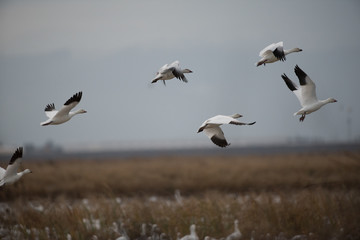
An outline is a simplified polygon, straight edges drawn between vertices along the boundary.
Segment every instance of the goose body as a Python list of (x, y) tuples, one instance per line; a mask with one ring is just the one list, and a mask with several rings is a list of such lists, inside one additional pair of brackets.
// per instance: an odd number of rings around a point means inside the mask
[(229, 235), (224, 239), (226, 240), (239, 240), (242, 236), (242, 235), (238, 227), (238, 220), (235, 220), (234, 223), (234, 232)]
[(164, 85), (165, 84), (165, 80), (169, 80), (175, 78), (179, 78), (177, 79), (181, 80), (185, 82), (189, 82), (188, 81), (185, 76), (184, 73), (192, 73), (192, 71), (188, 69), (182, 69), (181, 70), (179, 61), (174, 61), (174, 62), (170, 64), (166, 64), (160, 68), (156, 75), (157, 76), (153, 79), (151, 83), (155, 83), (159, 80), (163, 80)]
[(198, 130), (198, 134), (200, 132), (204, 132), (210, 139), (213, 143), (221, 147), (225, 147), (230, 145), (225, 138), (224, 134), (220, 127), (220, 126), (224, 124), (243, 125), (252, 125), (256, 123), (257, 122), (247, 123), (242, 123), (236, 119), (242, 117), (242, 115), (238, 114), (231, 115), (233, 116), (218, 115), (208, 119), (202, 124)]
[(19, 180), (22, 176), (28, 173), (31, 173), (31, 170), (27, 169), (23, 171), (18, 173), (18, 170), (22, 160), (23, 151), (23, 147), (19, 147), (12, 156), (8, 165), (6, 169), (0, 168), (0, 187), (6, 184), (12, 184)]
[(271, 44), (262, 50), (260, 51), (259, 55), (262, 59), (256, 63), (256, 66), (259, 66), (263, 64), (265, 66), (266, 63), (272, 63), (280, 60), (281, 61), (285, 61), (286, 59), (286, 55), (287, 55), (294, 52), (299, 52), (303, 50), (299, 48), (294, 48), (286, 50), (283, 49), (283, 42), (277, 42), (279, 43), (275, 43)]
[(287, 74), (283, 74), (282, 77), (285, 82), (287, 86), (296, 96), (301, 104), (302, 108), (293, 115), (301, 115), (299, 121), (304, 121), (306, 115), (316, 111), (326, 104), (336, 102), (338, 101), (333, 98), (329, 98), (325, 100), (318, 100), (316, 94), (316, 85), (305, 72), (296, 65), (294, 70), (299, 80), (300, 88), (285, 75)]
[(71, 111), (80, 101), (82, 97), (82, 92), (78, 92), (68, 99), (59, 111), (55, 109), (55, 107), (54, 103), (46, 105), (45, 109), (45, 113), (46, 115), (49, 119), (45, 121), (40, 123), (41, 126), (52, 125), (56, 125), (64, 123), (68, 121), (74, 116), (78, 114), (85, 113), (87, 112), (83, 109), (80, 109), (76, 111)]
[(190, 235), (186, 235), (179, 240), (199, 240), (199, 239), (196, 232), (196, 225), (194, 224), (193, 223), (190, 227)]

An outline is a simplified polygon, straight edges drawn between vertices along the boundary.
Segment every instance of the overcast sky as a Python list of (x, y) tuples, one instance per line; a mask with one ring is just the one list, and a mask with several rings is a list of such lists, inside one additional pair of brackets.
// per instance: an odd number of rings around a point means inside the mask
[[(125, 146), (161, 142), (177, 144), (189, 143), (212, 144), (204, 134), (196, 134), (197, 130), (204, 120), (218, 114), (228, 115), (238, 113), (243, 115), (242, 121), (248, 122), (257, 121), (254, 126), (224, 126), (223, 130), (229, 141), (235, 144), (278, 141), (299, 138), (328, 141), (346, 141), (360, 138), (360, 89), (359, 66), (360, 46), (360, 2), (354, 1), (156, 1), (0, 1), (0, 142), (7, 146), (17, 146), (30, 143), (40, 146), (48, 141), (67, 146), (88, 146), (120, 143)], [(302, 123), (292, 114), (300, 109), (300, 105), (294, 94), (286, 87), (280, 75), (284, 73), (297, 84), (294, 68), (297, 63), (317, 84), (317, 95), (319, 99), (334, 97), (339, 102), (327, 105), (307, 117)], [(83, 97), (76, 109), (84, 108), (88, 113), (76, 116), (70, 121), (62, 125), (41, 127), (40, 122), (45, 121), (44, 106), (53, 102), (57, 108), (61, 107), (70, 96), (79, 91), (83, 91)], [(278, 62), (259, 67), (254, 65), (259, 59), (258, 54), (266, 45), (283, 40), (285, 49), (296, 47), (302, 48), (304, 52), (289, 54), (286, 62)], [(188, 84), (173, 78), (165, 87), (161, 82), (149, 84), (160, 66), (178, 59), (182, 67), (191, 69), (193, 73), (187, 75)]]

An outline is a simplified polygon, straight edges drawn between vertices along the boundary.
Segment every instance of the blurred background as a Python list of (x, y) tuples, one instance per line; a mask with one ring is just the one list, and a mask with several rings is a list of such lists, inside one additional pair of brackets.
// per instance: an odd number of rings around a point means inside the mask
[[(218, 114), (230, 115), (236, 113), (242, 114), (244, 122), (257, 121), (255, 125), (247, 127), (224, 126), (223, 130), (232, 147), (241, 146), (291, 145), (320, 143), (325, 144), (350, 144), (360, 142), (360, 129), (358, 57), (360, 53), (360, 3), (356, 1), (189, 1), (18, 1), (0, 1), (0, 152), (10, 153), (18, 146), (25, 145), (28, 150), (45, 149), (68, 152), (143, 149), (218, 148), (203, 134), (196, 134), (197, 130), (204, 120)], [(339, 102), (327, 106), (308, 116), (302, 123), (292, 114), (301, 108), (299, 102), (282, 80), (281, 74), (286, 73), (293, 81), (299, 82), (293, 70), (297, 63), (317, 84), (317, 95), (319, 99), (334, 97)], [(83, 97), (76, 109), (83, 108), (89, 112), (61, 125), (41, 127), (39, 123), (47, 119), (44, 113), (45, 104), (54, 103), (58, 109), (77, 91), (83, 91)], [(256, 67), (255, 63), (260, 59), (259, 52), (268, 45), (283, 40), (285, 49), (297, 47), (302, 48), (304, 52), (289, 54), (286, 61)], [(154, 84), (149, 83), (160, 67), (179, 59), (181, 67), (190, 69), (194, 72), (187, 75), (188, 84), (173, 78), (165, 87), (161, 82)]]

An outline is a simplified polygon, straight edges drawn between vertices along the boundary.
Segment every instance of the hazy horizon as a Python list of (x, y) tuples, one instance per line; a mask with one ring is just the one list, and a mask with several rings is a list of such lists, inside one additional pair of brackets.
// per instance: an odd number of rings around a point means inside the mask
[[(228, 115), (240, 113), (244, 122), (257, 121), (254, 126), (224, 126), (223, 130), (228, 141), (234, 144), (241, 143), (268, 142), (292, 139), (307, 139), (311, 141), (340, 142), (360, 140), (360, 97), (359, 93), (360, 85), (357, 63), (360, 50), (360, 3), (353, 1), (270, 1), (183, 1), (179, 2), (159, 1), (35, 1), (4, 1), (0, 3), (0, 133), (0, 143), (5, 146), (17, 146), (27, 144), (41, 146), (48, 142), (63, 146), (88, 145), (103, 145), (107, 143), (125, 143), (130, 144), (164, 142), (171, 143), (192, 142), (217, 148), (204, 134), (197, 133), (198, 128), (204, 120), (218, 114)], [(317, 95), (319, 99), (334, 97), (339, 102), (326, 105), (318, 111), (307, 116), (302, 124), (293, 114), (301, 108), (295, 96), (286, 86), (280, 76), (284, 73), (297, 84), (294, 68), (297, 63), (317, 84)], [(42, 127), (39, 123), (46, 120), (44, 106), (53, 102), (58, 109), (70, 97), (78, 91), (83, 91), (82, 100), (75, 109), (84, 108), (88, 113), (76, 116), (64, 125)], [(303, 48), (302, 52), (288, 55), (286, 61), (255, 67), (259, 53), (266, 45), (283, 40), (285, 49), (296, 47)], [(181, 67), (191, 69), (194, 73), (187, 74), (188, 84), (173, 78), (164, 86), (161, 82), (150, 84), (160, 66), (179, 59)]]

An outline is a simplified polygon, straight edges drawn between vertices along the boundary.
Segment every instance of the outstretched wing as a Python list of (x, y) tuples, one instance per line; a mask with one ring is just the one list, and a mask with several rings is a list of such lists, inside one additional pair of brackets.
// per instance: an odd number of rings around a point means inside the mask
[(285, 73), (282, 75), (281, 76), (285, 82), (288, 88), (295, 94), (299, 101), (302, 107), (303, 105), (304, 107), (303, 99), (301, 95), (301, 89), (299, 89), (297, 85), (287, 77), (287, 76)]
[(231, 121), (230, 120), (229, 124), (238, 125), (252, 125), (256, 123), (257, 122), (245, 123), (241, 122), (235, 119)]
[(45, 109), (45, 113), (48, 118), (52, 118), (57, 112), (55, 109), (55, 107), (54, 103), (53, 103), (46, 105)]
[(298, 67), (298, 65), (296, 65), (294, 71), (296, 72), (295, 73), (299, 79), (301, 91), (302, 105), (310, 105), (313, 103), (318, 101), (317, 97), (316, 96), (316, 86), (315, 84), (303, 70)]
[(183, 73), (180, 68), (173, 67), (172, 72), (173, 74), (176, 78), (185, 82), (189, 82), (188, 81)]
[(19, 147), (15, 152), (11, 158), (9, 163), (6, 169), (6, 171), (3, 178), (8, 178), (17, 174), (19, 167), (20, 166), (23, 153), (23, 148), (21, 147)]
[(72, 96), (72, 97), (68, 99), (62, 107), (57, 113), (56, 115), (60, 116), (61, 115), (67, 115), (71, 110), (72, 109), (79, 103), (82, 97), (82, 92), (80, 91)]
[(229, 145), (230, 145), (225, 138), (224, 134), (220, 127), (218, 126), (213, 126), (204, 129), (204, 133), (210, 138), (213, 143), (221, 147), (225, 147)]
[(260, 51), (259, 56), (262, 57), (263, 57), (269, 54), (270, 53), (274, 54), (273, 53), (273, 51), (277, 49), (277, 48), (282, 49), (283, 47), (283, 42), (279, 42), (277, 43), (273, 43), (264, 48), (264, 49)]
[(282, 46), (280, 46), (276, 48), (272, 51), (275, 57), (281, 61), (285, 61), (286, 59), (284, 51)]
[(180, 67), (180, 65), (179, 61), (175, 61), (169, 65), (169, 69), (176, 78), (185, 82), (189, 82), (188, 81), (182, 71)]

